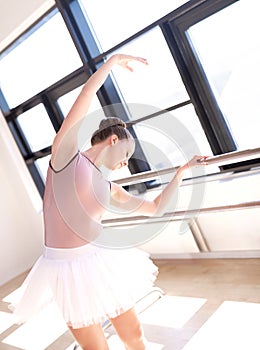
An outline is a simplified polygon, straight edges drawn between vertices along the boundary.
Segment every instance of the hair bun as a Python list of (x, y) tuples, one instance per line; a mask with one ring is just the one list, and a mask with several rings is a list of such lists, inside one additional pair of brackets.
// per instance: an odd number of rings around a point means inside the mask
[(126, 128), (126, 123), (119, 118), (115, 117), (107, 117), (109, 118), (102, 119), (99, 125), (99, 130), (101, 130), (105, 129), (109, 127), (116, 126), (120, 126), (124, 128)]

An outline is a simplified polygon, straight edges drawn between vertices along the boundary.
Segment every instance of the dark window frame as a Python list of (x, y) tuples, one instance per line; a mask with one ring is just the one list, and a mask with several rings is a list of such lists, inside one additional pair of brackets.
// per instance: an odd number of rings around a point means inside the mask
[[(193, 1), (190, 7), (183, 6), (183, 11), (166, 23), (162, 25), (162, 29), (169, 47), (173, 54), (177, 66), (183, 79), (185, 85), (206, 135), (214, 155), (231, 152), (237, 150), (236, 144), (231, 133), (214, 95), (202, 66), (185, 34), (186, 31), (193, 25), (239, 1), (240, 0), (204, 0), (202, 1)], [(239, 167), (246, 169), (259, 165), (260, 159), (256, 159), (248, 161), (240, 162), (220, 167), (221, 170), (230, 169), (235, 169)]]

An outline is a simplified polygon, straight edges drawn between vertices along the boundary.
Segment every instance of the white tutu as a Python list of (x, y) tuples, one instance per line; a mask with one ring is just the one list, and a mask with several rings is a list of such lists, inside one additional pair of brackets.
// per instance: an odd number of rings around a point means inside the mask
[(16, 317), (16, 323), (23, 323), (29, 319), (52, 301), (56, 302), (63, 316), (66, 323), (74, 328), (79, 328), (103, 322), (109, 318), (113, 318), (134, 306), (136, 302), (151, 290), (158, 273), (158, 268), (153, 263), (146, 252), (136, 248), (115, 250), (111, 249), (101, 248), (91, 244), (88, 244), (78, 248), (66, 249), (58, 249), (45, 247), (43, 255), (38, 259), (22, 285), (23, 293), (18, 303), (10, 305)]

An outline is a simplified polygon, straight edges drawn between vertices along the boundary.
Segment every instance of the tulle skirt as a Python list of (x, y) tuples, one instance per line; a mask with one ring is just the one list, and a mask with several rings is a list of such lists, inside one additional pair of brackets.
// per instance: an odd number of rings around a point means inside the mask
[(22, 295), (17, 303), (13, 303), (10, 307), (16, 318), (16, 323), (24, 323), (50, 303), (54, 301), (61, 312), (66, 323), (73, 328), (79, 328), (106, 321), (109, 318), (113, 318), (133, 307), (135, 303), (151, 290), (158, 273), (158, 268), (152, 261), (147, 253), (137, 248), (123, 249), (118, 250), (103, 248), (91, 244), (87, 244), (81, 247), (68, 249), (61, 249), (45, 247), (43, 255), (36, 262), (21, 287)]

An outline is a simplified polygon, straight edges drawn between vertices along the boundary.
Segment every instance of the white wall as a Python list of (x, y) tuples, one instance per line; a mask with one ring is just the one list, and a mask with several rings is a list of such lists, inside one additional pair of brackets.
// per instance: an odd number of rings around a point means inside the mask
[[(0, 206), (0, 286), (4, 283), (30, 268), (42, 251), (43, 241), (43, 225), (41, 209), (42, 205), (42, 201), (40, 196), (31, 177), (7, 125), (3, 116), (0, 111), (0, 191), (1, 195)], [(50, 8), (55, 4), (55, 0), (0, 0), (0, 52), (6, 47)]]
[(42, 201), (22, 157), (10, 132), (2, 113), (0, 113), (0, 191), (1, 195), (0, 204), (0, 285), (6, 282), (30, 268), (42, 251), (43, 241), (43, 223), (41, 210), (42, 206)]
[(54, 5), (55, 1), (53, 0), (7, 0), (0, 0), (0, 52), (23, 32), (34, 22), (41, 16), (51, 7)]

